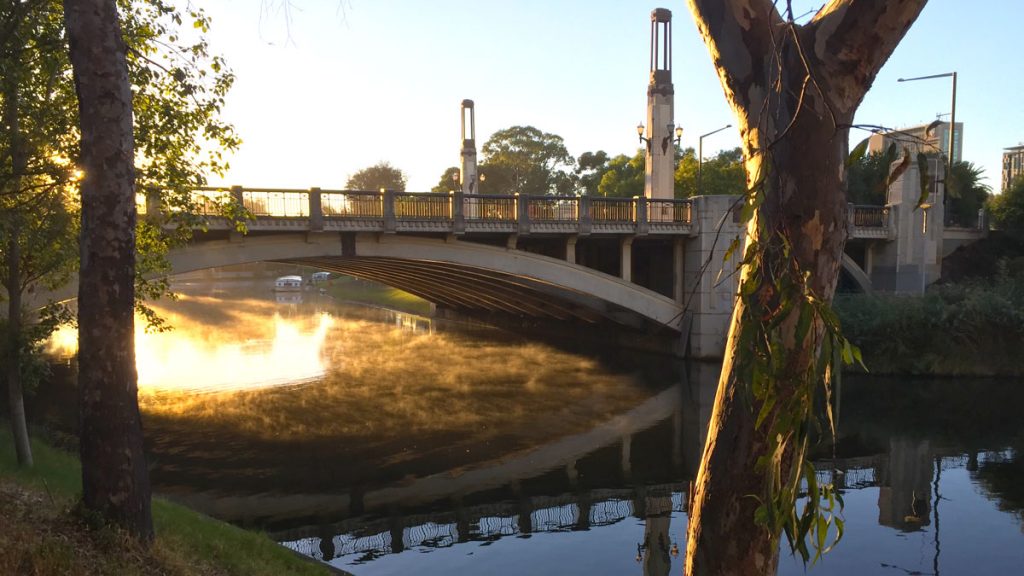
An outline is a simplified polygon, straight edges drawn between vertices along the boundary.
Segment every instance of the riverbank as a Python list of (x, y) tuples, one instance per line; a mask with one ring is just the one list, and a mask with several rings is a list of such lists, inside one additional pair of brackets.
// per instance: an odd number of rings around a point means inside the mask
[(1006, 260), (996, 264), (994, 275), (966, 277), (958, 281), (931, 286), (924, 295), (858, 294), (840, 294), (835, 297), (834, 307), (840, 319), (844, 335), (861, 349), (865, 364), (872, 374), (939, 376), (1024, 376), (1024, 272), (1024, 260)]
[(263, 535), (246, 531), (210, 518), (160, 498), (153, 498), (153, 515), (157, 537), (152, 547), (146, 550), (132, 544), (123, 532), (113, 528), (92, 526), (73, 509), (81, 494), (79, 463), (76, 456), (33, 438), (34, 467), (28, 471), (17, 467), (8, 423), (0, 420), (0, 519), (0, 574), (66, 575), (70, 574), (255, 575), (328, 575), (334, 573), (328, 567), (303, 560)]

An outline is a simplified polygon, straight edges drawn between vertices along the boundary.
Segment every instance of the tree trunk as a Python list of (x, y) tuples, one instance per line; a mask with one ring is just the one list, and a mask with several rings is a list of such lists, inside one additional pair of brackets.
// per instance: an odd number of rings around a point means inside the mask
[[(850, 123), (872, 80), (925, 4), (925, 0), (834, 0), (824, 6), (810, 23), (802, 26), (782, 19), (771, 0), (687, 0), (717, 68), (726, 94), (735, 112), (743, 141), (748, 184), (762, 189), (763, 199), (747, 229), (747, 246), (758, 245), (760, 258), (742, 266), (740, 281), (775, 270), (794, 270), (807, 275), (806, 286), (817, 299), (830, 302), (837, 282), (846, 234), (845, 163)], [(754, 426), (762, 406), (751, 391), (748, 343), (741, 340), (748, 322), (771, 316), (785, 298), (799, 298), (799, 294), (780, 294), (778, 285), (762, 281), (755, 293), (739, 300), (733, 313), (717, 395), (691, 505), (685, 573), (689, 575), (763, 575), (776, 573), (781, 533), (755, 524), (755, 512), (765, 494), (766, 477), (757, 467), (758, 459), (771, 454), (767, 426)], [(799, 336), (799, 311), (782, 314), (778, 329), (782, 346), (778, 372), (771, 379), (777, 401), (768, 409), (767, 423), (779, 414), (779, 406), (793, 397), (813, 372), (825, 326), (817, 319), (804, 336)], [(782, 479), (803, 460), (804, 446), (791, 444), (782, 457)]]
[(138, 406), (134, 343), (135, 222), (132, 103), (123, 43), (115, 0), (64, 0), (64, 11), (79, 107), (82, 138), (82, 164), (85, 173), (81, 188), (82, 206), (81, 263), (79, 278), (79, 380), (83, 504), (122, 526), (142, 541), (150, 541), (153, 535), (148, 472), (143, 451), (143, 439)]
[(23, 390), (21, 378), (21, 296), (19, 272), (20, 257), (19, 228), (15, 222), (7, 229), (9, 233), (7, 255), (8, 280), (5, 287), (8, 294), (8, 362), (5, 373), (8, 389), (8, 400), (12, 430), (18, 465), (24, 467), (33, 467), (33, 462), (23, 398)]
[[(21, 228), (18, 213), (19, 207), (12, 207), (7, 225), (7, 238), (5, 287), (8, 297), (8, 322), (7, 331), (8, 362), (5, 373), (8, 389), (8, 399), (12, 430), (18, 464), (24, 467), (32, 467), (33, 463), (23, 399), (23, 386), (21, 378), (22, 324), (21, 298), (22, 292), (20, 241)], [(5, 115), (4, 119), (10, 145), (9, 154), (12, 170), (11, 177), (14, 202), (18, 202), (17, 194), (26, 171), (27, 161), (21, 134), (19, 110), (20, 96), (17, 80), (10, 76), (4, 79)]]

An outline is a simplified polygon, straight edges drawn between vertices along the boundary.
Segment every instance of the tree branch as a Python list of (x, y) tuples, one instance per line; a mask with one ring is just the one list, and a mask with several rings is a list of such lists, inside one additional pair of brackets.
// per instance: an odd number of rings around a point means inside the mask
[(801, 35), (817, 64), (815, 68), (822, 73), (818, 79), (829, 86), (825, 89), (833, 95), (832, 103), (840, 114), (847, 114), (856, 109), (879, 71), (919, 15), (928, 0), (830, 0), (805, 27)]

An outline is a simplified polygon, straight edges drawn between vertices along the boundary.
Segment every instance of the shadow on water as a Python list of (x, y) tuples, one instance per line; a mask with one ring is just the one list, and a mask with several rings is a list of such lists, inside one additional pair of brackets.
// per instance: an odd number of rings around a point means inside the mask
[[(280, 303), (266, 292), (232, 299), (192, 292), (163, 311), (177, 328), (172, 335), (140, 339), (141, 357), (153, 361), (158, 373), (139, 385), (153, 484), (158, 491), (219, 518), (265, 530), (290, 548), (337, 565), (358, 564), (360, 573), (393, 573), (414, 567), (401, 551), (463, 551), (415, 561), (416, 572), (433, 573), (481, 571), (473, 556), (512, 554), (524, 571), (556, 541), (567, 547), (559, 555), (579, 559), (578, 573), (676, 573), (680, 567), (688, 484), (699, 463), (717, 380), (718, 365), (686, 365), (637, 353), (595, 348), (579, 354), (482, 326), (457, 325), (380, 310), (341, 306), (314, 294)], [(849, 503), (848, 541), (815, 572), (827, 574), (873, 573), (882, 568), (954, 573), (962, 564), (949, 542), (942, 549), (939, 526), (949, 535), (966, 522), (947, 501), (965, 501), (978, 491), (1021, 523), (1024, 498), (1020, 453), (1024, 430), (1018, 411), (1024, 403), (1024, 386), (1006, 381), (912, 381), (847, 377), (842, 394), (838, 446), (821, 443), (813, 453), (820, 477), (842, 487)], [(31, 406), (35, 414), (57, 422), (54, 398), (74, 398), (68, 387), (57, 387)], [(988, 566), (1024, 559), (988, 550)], [(972, 514), (991, 522), (993, 512), (981, 500)], [(933, 559), (921, 561), (919, 552), (927, 536)], [(784, 564), (779, 572), (797, 574), (804, 569)], [(570, 573), (561, 565), (537, 573)], [(888, 549), (895, 534), (903, 548)], [(543, 535), (544, 546), (529, 544)]]

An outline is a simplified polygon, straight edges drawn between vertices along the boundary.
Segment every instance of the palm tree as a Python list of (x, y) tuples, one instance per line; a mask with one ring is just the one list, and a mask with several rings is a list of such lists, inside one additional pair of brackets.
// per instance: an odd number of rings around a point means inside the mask
[(991, 191), (991, 186), (980, 182), (987, 178), (984, 174), (984, 169), (967, 161), (954, 162), (948, 183), (947, 190), (946, 224), (973, 227), (978, 225), (978, 212), (985, 204)]

